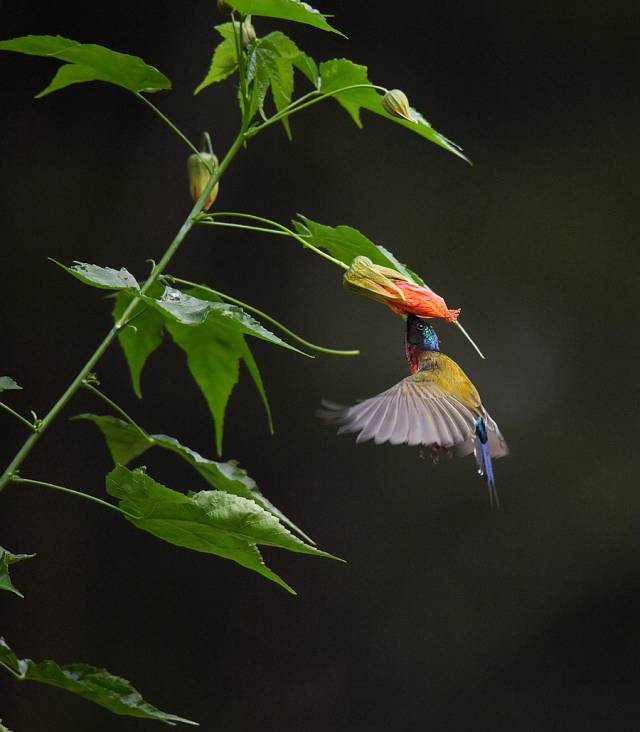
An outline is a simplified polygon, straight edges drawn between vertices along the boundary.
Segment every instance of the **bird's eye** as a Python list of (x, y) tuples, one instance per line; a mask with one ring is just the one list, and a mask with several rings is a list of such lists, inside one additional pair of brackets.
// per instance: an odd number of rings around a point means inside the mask
[(423, 329), (424, 331), (424, 323), (421, 322), (417, 324), (417, 328), (422, 331)]

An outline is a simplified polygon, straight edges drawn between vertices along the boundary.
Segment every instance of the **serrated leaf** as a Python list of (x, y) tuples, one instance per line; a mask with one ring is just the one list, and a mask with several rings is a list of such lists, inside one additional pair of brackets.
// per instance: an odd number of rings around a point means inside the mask
[(247, 342), (243, 338), (243, 344), (241, 348), (240, 354), (261, 398), (266, 412), (270, 434), (274, 434), (274, 429), (272, 415), (270, 406), (260, 371)]
[(138, 57), (117, 52), (97, 44), (84, 44), (60, 36), (38, 35), (31, 35), (0, 41), (0, 50), (12, 51), (25, 54), (57, 59), (68, 63), (59, 69), (49, 86), (35, 96), (40, 97), (73, 84), (90, 81), (101, 81), (111, 83), (133, 92), (153, 92), (171, 88), (171, 82), (161, 73)]
[(203, 296), (198, 297), (167, 287), (160, 299), (149, 298), (145, 296), (144, 300), (155, 307), (165, 318), (165, 326), (178, 346), (185, 351), (190, 371), (206, 399), (216, 427), (216, 443), (218, 454), (222, 452), (222, 440), (226, 407), (239, 375), (238, 363), (240, 359), (244, 361), (264, 403), (271, 430), (272, 429), (270, 409), (258, 368), (243, 336), (251, 335), (302, 354), (298, 349), (287, 344), (238, 307), (204, 297), (213, 297), (202, 290), (193, 290)]
[(216, 29), (224, 39), (214, 50), (209, 69), (203, 80), (194, 90), (194, 94), (197, 94), (205, 88), (214, 83), (219, 82), (227, 78), (236, 71), (238, 64), (237, 52), (232, 23), (226, 23), (216, 26)]
[(316, 90), (320, 87), (321, 81), (318, 67), (314, 59), (304, 52), (300, 51), (299, 53), (292, 61), (294, 65), (300, 72), (304, 74), (311, 83)]
[(9, 728), (4, 725), (1, 719), (0, 720), (0, 732), (12, 732)]
[(118, 270), (108, 267), (104, 267), (77, 261), (70, 267), (52, 259), (52, 261), (77, 279), (84, 283), (101, 289), (118, 290), (128, 289), (131, 290), (137, 290), (139, 286), (135, 277), (124, 268)]
[(115, 465), (121, 464), (125, 465), (140, 455), (153, 445), (152, 438), (147, 439), (140, 431), (125, 421), (109, 415), (100, 416), (87, 413), (74, 416), (73, 420), (85, 420), (93, 422), (102, 432)]
[(196, 297), (171, 287), (167, 287), (159, 299), (143, 296), (143, 301), (152, 306), (168, 320), (182, 325), (197, 326), (207, 323), (239, 333), (256, 337), (282, 347), (301, 353), (303, 352), (287, 343), (270, 331), (265, 328), (255, 319), (239, 307), (222, 302)]
[(0, 376), (0, 392), (10, 390), (20, 390), (23, 388), (17, 384), (11, 377), (7, 376)]
[(183, 325), (178, 322), (167, 320), (166, 327), (176, 344), (185, 352), (189, 369), (193, 377), (204, 396), (214, 421), (217, 453), (221, 455), (226, 406), (239, 377), (239, 361), (242, 350), (243, 334), (221, 327), (213, 321), (207, 321), (199, 325)]
[(35, 662), (30, 659), (19, 659), (3, 638), (0, 638), (0, 661), (20, 676), (22, 680), (37, 681), (63, 689), (101, 706), (116, 714), (154, 720), (173, 726), (177, 723), (182, 723), (197, 726), (198, 723), (160, 710), (144, 700), (140, 694), (127, 680), (112, 674), (105, 669), (81, 663), (62, 665), (50, 660)]
[(273, 514), (284, 524), (295, 531), (311, 544), (316, 544), (309, 537), (277, 508), (261, 493), (253, 479), (234, 460), (219, 462), (205, 458), (197, 452), (183, 445), (175, 438), (162, 434), (149, 435), (147, 439), (132, 425), (118, 418), (109, 415), (101, 416), (90, 414), (83, 414), (73, 418), (91, 421), (101, 430), (115, 463), (125, 465), (151, 447), (159, 447), (170, 451), (178, 455), (196, 470), (210, 485), (219, 490), (255, 501), (259, 505)]
[(327, 17), (301, 0), (228, 0), (228, 4), (244, 15), (260, 16), (284, 19), (312, 26), (327, 31), (343, 35), (340, 31), (332, 27), (327, 21)]
[(270, 513), (251, 500), (217, 490), (203, 491), (189, 495), (177, 492), (157, 482), (140, 469), (133, 471), (119, 465), (107, 477), (107, 492), (120, 500), (120, 508), (140, 517), (127, 519), (137, 527), (170, 543), (197, 551), (214, 554), (229, 559), (270, 579), (295, 594), (291, 587), (265, 565), (256, 545), (261, 544), (285, 549), (295, 552), (332, 558), (329, 554), (307, 544), (293, 535)]
[[(131, 317), (131, 323), (123, 328), (118, 332), (118, 339), (125, 356), (130, 372), (134, 393), (141, 399), (141, 389), (140, 380), (142, 371), (149, 357), (162, 343), (164, 333), (162, 316), (153, 308), (145, 304), (140, 304)], [(123, 314), (133, 299), (131, 295), (125, 292), (120, 292), (117, 296), (113, 314), (114, 321), (118, 320)]]
[(9, 565), (35, 557), (35, 554), (14, 554), (0, 546), (0, 590), (8, 591), (13, 593), (22, 598), (22, 594), (12, 583), (9, 573)]
[[(391, 115), (384, 108), (382, 104), (383, 95), (374, 89), (360, 87), (339, 92), (333, 96), (345, 109), (351, 116), (356, 124), (361, 128), (360, 110), (363, 108), (384, 117), (413, 131), (464, 160), (469, 162), (460, 147), (435, 130), (419, 112), (412, 110), (415, 122)], [(320, 74), (321, 80), (320, 91), (324, 93), (332, 92), (347, 86), (370, 84), (367, 74), (367, 66), (356, 64), (346, 58), (329, 60), (320, 64)]]
[(416, 274), (399, 261), (393, 254), (383, 247), (375, 244), (355, 228), (344, 225), (333, 227), (320, 224), (300, 214), (299, 219), (292, 222), (297, 232), (315, 246), (324, 250), (344, 263), (350, 265), (355, 257), (361, 255), (366, 256), (376, 264), (395, 269), (416, 283), (424, 286), (424, 281)]

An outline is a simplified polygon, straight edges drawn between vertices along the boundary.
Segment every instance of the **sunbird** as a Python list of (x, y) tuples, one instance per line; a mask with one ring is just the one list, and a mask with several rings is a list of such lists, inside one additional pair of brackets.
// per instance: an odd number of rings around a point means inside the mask
[(508, 454), (508, 447), (497, 425), (487, 412), (474, 385), (456, 362), (440, 351), (439, 339), (433, 327), (425, 320), (409, 313), (406, 321), (405, 352), (411, 375), (380, 394), (348, 407), (325, 401), (319, 414), (328, 422), (339, 425), (338, 434), (357, 432), (357, 443), (373, 439), (376, 444), (385, 443), (430, 446), (435, 462), (441, 449), (449, 450), (454, 447), (459, 456), (474, 454), (479, 475), (487, 482), (492, 505), (499, 506), (492, 463), (492, 459)]

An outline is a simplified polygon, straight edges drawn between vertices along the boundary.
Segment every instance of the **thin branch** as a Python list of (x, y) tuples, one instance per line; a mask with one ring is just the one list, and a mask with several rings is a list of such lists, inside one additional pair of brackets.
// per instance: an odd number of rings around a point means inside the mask
[[(356, 84), (343, 87), (336, 90), (324, 93), (319, 92), (310, 92), (273, 115), (267, 120), (261, 124), (253, 127), (247, 131), (246, 136), (251, 137), (271, 125), (283, 118), (293, 114), (312, 105), (343, 92), (354, 89), (365, 88), (372, 89), (386, 93), (388, 90), (384, 87), (371, 84)], [(300, 103), (302, 99), (307, 98), (313, 94), (318, 94), (307, 101)]]
[(10, 407), (2, 402), (0, 402), (0, 408), (2, 408), (26, 426), (30, 431), (34, 432), (38, 431), (37, 430), (36, 426), (27, 419), (14, 410)]
[(142, 428), (130, 417), (128, 413), (113, 401), (93, 384), (86, 380), (83, 383), (83, 388), (87, 389), (103, 400), (127, 422), (138, 431), (143, 438), (151, 444), (153, 440), (146, 432), (143, 428)]
[(290, 337), (301, 344), (313, 350), (331, 355), (342, 356), (356, 356), (360, 354), (360, 350), (340, 350), (323, 347), (308, 341), (297, 335), (277, 320), (260, 310), (236, 298), (204, 285), (199, 284), (183, 279), (168, 275), (163, 277), (170, 282), (186, 286), (199, 288), (222, 298), (222, 299), (237, 305), (249, 311), (254, 313), (266, 321), (271, 323), (288, 335)]
[(16, 476), (11, 476), (10, 482), (15, 483), (33, 485), (44, 487), (86, 499), (101, 505), (132, 519), (138, 519), (141, 518), (122, 509), (115, 505), (94, 496), (59, 485), (32, 479), (28, 479)]
[(277, 222), (264, 217), (245, 213), (235, 212), (215, 212), (207, 215), (207, 218), (201, 217), (198, 223), (206, 224), (219, 217), (228, 217), (243, 218), (264, 223), (270, 226), (275, 227), (287, 235), (295, 239), (306, 248), (343, 269), (349, 269), (348, 265), (316, 247), (301, 236), (287, 227)]

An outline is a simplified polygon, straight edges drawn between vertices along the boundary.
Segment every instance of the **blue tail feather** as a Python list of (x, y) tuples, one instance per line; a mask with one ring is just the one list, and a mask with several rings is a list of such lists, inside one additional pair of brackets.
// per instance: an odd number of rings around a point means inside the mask
[(474, 452), (479, 474), (484, 478), (488, 485), (491, 505), (499, 508), (499, 501), (495, 481), (485, 422), (482, 417), (478, 417), (476, 421), (476, 434), (474, 444)]

